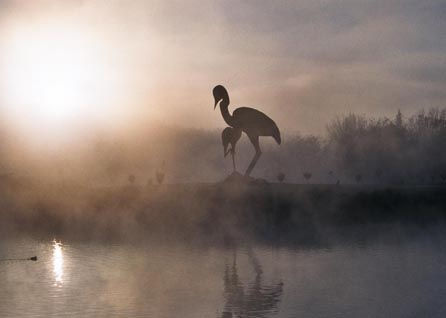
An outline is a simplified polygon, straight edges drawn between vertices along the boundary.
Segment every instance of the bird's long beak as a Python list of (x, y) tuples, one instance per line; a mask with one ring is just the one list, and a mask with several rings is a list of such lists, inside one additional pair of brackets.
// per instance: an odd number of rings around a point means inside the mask
[(217, 100), (217, 98), (215, 98), (214, 109), (214, 111), (217, 105), (220, 100)]
[(229, 147), (226, 145), (224, 147), (224, 156), (225, 158), (230, 151), (230, 149), (226, 149)]

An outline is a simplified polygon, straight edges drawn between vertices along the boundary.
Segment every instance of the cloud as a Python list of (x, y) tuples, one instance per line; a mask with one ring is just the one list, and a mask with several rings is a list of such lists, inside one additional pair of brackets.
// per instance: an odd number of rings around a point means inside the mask
[[(209, 1), (138, 1), (126, 2), (95, 0), (87, 2), (71, 1), (69, 11), (74, 22), (102, 35), (120, 52), (128, 67), (142, 108), (153, 108), (152, 115), (163, 121), (206, 128), (225, 125), (212, 109), (211, 88), (218, 83), (228, 86), (234, 104), (258, 107), (275, 119), (283, 129), (315, 133), (322, 133), (326, 124), (335, 114), (352, 111), (371, 114), (378, 116), (393, 115), (397, 109), (409, 112), (425, 107), (444, 106), (446, 97), (444, 91), (446, 80), (444, 74), (446, 39), (443, 33), (446, 28), (446, 4), (442, 0), (410, 1), (361, 0), (319, 1)], [(17, 10), (26, 5), (21, 1), (2, 1), (6, 15), (21, 15)], [(27, 5), (27, 11), (48, 15), (47, 6), (55, 6), (55, 1), (39, 1), (37, 5)], [(59, 4), (54, 16), (64, 11)]]

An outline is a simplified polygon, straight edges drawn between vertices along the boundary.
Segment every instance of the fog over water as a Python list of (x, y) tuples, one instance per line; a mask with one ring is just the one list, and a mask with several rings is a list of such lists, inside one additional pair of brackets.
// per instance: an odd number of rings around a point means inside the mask
[(0, 278), (2, 285), (0, 292), (0, 314), (4, 317), (37, 317), (43, 315), (53, 317), (81, 315), (87, 317), (109, 316), (158, 317), (227, 317), (265, 317), (334, 317), (382, 316), (405, 317), (429, 316), (442, 317), (446, 309), (442, 300), (446, 278), (444, 274), (444, 237), (425, 235), (419, 239), (368, 244), (353, 241), (349, 244), (316, 249), (278, 247), (244, 244), (234, 247), (221, 247), (155, 244), (107, 244), (21, 239), (12, 241), (3, 239), (0, 245), (0, 252), (19, 257), (38, 252), (39, 262), (0, 262)]

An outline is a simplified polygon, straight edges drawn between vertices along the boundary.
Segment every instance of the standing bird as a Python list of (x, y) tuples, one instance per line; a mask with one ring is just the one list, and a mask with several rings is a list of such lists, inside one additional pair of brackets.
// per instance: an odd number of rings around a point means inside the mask
[(230, 102), (229, 96), (227, 90), (221, 85), (217, 85), (213, 90), (213, 94), (215, 102), (214, 110), (219, 102), (220, 104), (220, 108), (223, 118), (227, 124), (235, 129), (238, 129), (246, 133), (254, 147), (256, 152), (244, 175), (248, 177), (261, 155), (261, 151), (259, 143), (259, 136), (272, 136), (280, 146), (281, 142), (281, 137), (279, 129), (273, 120), (263, 113), (255, 109), (246, 107), (242, 107), (235, 109), (232, 115), (230, 114), (228, 109)]
[[(236, 144), (240, 138), (241, 136), (242, 131), (239, 129), (235, 129), (231, 127), (227, 127), (223, 130), (222, 135), (222, 142), (224, 150), (224, 157), (226, 157), (228, 153), (231, 153), (233, 164), (233, 170), (236, 171), (235, 158), (235, 148)], [(230, 144), (231, 148), (227, 149)]]

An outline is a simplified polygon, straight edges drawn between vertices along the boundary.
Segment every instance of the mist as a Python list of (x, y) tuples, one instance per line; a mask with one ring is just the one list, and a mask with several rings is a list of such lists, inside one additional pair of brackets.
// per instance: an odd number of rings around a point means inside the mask
[[(134, 127), (125, 133), (106, 133), (84, 134), (81, 142), (54, 146), (45, 150), (31, 151), (27, 144), (19, 144), (14, 134), (2, 131), (3, 154), (1, 164), (3, 171), (0, 179), (4, 208), (2, 215), (5, 233), (35, 233), (39, 235), (66, 236), (75, 239), (125, 240), (138, 241), (151, 239), (186, 240), (224, 244), (241, 239), (255, 242), (282, 240), (305, 246), (322, 246), (357, 235), (357, 227), (369, 226), (373, 229), (361, 233), (370, 239), (382, 237), (390, 225), (405, 221), (411, 227), (443, 220), (442, 206), (445, 179), (444, 152), (439, 145), (446, 135), (446, 110), (432, 109), (409, 115), (399, 112), (392, 118), (373, 118), (352, 114), (336, 118), (330, 122), (324, 135), (284, 135), (280, 148), (272, 139), (262, 139), (263, 155), (253, 172), (257, 179), (253, 184), (240, 183), (228, 176), (233, 172), (230, 156), (224, 158), (220, 130), (209, 131), (171, 126)], [(248, 139), (244, 135), (235, 149), (237, 168), (244, 171), (255, 152)]]
[[(166, 183), (214, 182), (223, 180), (233, 171), (230, 156), (224, 157), (220, 131), (159, 125), (128, 127), (126, 131), (100, 131), (84, 132), (68, 142), (52, 140), (44, 136), (33, 144), (17, 131), (4, 125), (0, 136), (2, 145), (1, 172), (4, 178), (28, 178), (34, 182), (55, 184), (74, 183), (91, 186), (124, 185), (128, 183), (128, 177), (133, 174), (135, 184), (142, 186), (156, 183), (156, 171), (163, 168)], [(278, 182), (277, 176), (284, 173), (285, 182), (295, 183), (358, 184), (411, 184), (415, 185), (444, 183), (446, 170), (444, 163), (446, 155), (440, 146), (446, 136), (446, 110), (433, 108), (413, 114), (396, 113), (392, 118), (375, 118), (352, 114), (337, 117), (327, 124), (327, 131), (321, 135), (284, 134), (282, 146), (277, 146), (271, 138), (261, 138), (263, 155), (254, 171), (256, 177), (272, 182)], [(254, 155), (254, 148), (244, 134), (237, 145), (235, 157), (237, 169), (243, 172)], [(305, 178), (304, 173), (312, 174), (309, 178)]]

